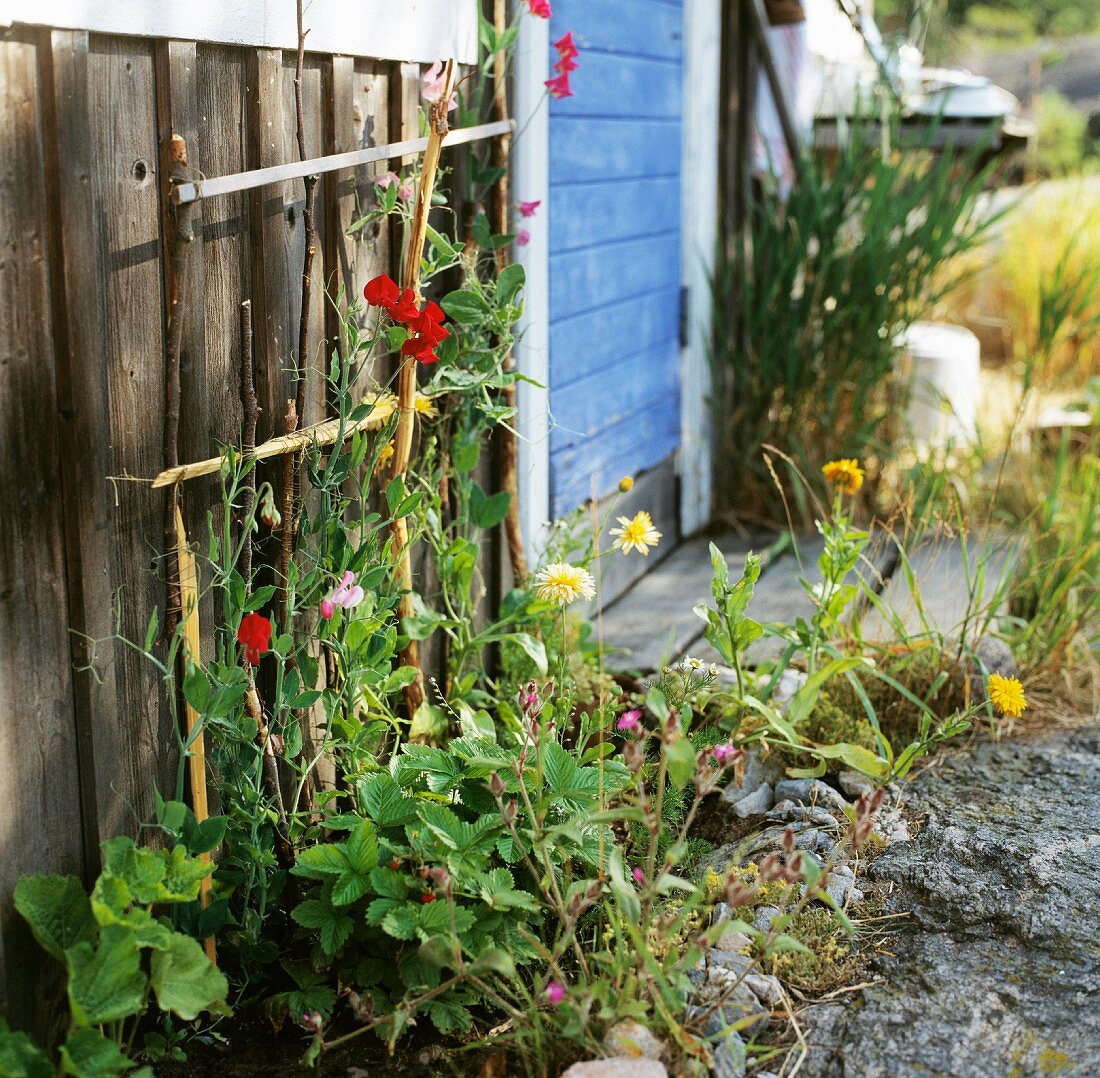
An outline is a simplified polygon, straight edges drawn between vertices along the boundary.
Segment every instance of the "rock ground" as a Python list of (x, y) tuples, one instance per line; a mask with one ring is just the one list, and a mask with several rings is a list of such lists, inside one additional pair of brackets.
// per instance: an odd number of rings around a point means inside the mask
[(1084, 1076), (1100, 1074), (1100, 727), (992, 744), (943, 760), (905, 786), (905, 805), (928, 818), (916, 839), (891, 846), (872, 866), (871, 878), (889, 888), (888, 911), (909, 913), (872, 969), (883, 981), (847, 1004), (827, 1003), (809, 1008), (801, 1017), (811, 1049), (798, 1073), (809, 1078), (904, 1078), (1057, 1075)]

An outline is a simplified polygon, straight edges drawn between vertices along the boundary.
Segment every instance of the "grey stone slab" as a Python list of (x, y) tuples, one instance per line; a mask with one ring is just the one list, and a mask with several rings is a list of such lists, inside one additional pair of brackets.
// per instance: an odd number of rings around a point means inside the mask
[(968, 537), (939, 535), (918, 543), (906, 558), (901, 558), (880, 595), (883, 610), (874, 607), (864, 614), (860, 628), (865, 639), (884, 641), (921, 636), (965, 637), (972, 641), (987, 631), (1004, 598), (1006, 580), (1014, 568), (1018, 554), (1016, 541), (1001, 534)]

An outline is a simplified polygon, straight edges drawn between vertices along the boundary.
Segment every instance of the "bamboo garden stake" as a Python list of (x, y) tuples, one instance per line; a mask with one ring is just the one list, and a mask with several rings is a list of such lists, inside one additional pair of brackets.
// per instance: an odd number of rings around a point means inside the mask
[[(180, 609), (184, 633), (185, 648), (183, 665), (200, 663), (200, 639), (198, 577), (194, 555), (188, 544), (182, 515), (177, 501), (174, 512), (179, 583)], [(184, 699), (184, 706), (187, 737), (189, 741), (188, 764), (193, 811), (197, 822), (202, 823), (209, 816), (207, 790), (205, 744), (201, 727), (195, 732), (201, 721), (200, 713)], [(200, 885), (200, 897), (203, 908), (208, 907), (212, 899), (210, 875), (206, 875)], [(217, 959), (215, 938), (211, 936), (204, 940), (204, 948), (209, 959), (216, 964)], [(210, 852), (199, 856), (208, 863), (211, 859)]]
[[(429, 138), (418, 186), (417, 200), (406, 250), (401, 285), (411, 290), (420, 302), (420, 265), (442, 142), (448, 131), (447, 115), (454, 82), (454, 60), (448, 60), (444, 69), (440, 97), (431, 105)], [(392, 477), (404, 480), (410, 457), (415, 416), (416, 357), (402, 355), (398, 374), (398, 424), (395, 432)], [(392, 547), (396, 565), (396, 583), (401, 592), (397, 616), (402, 619), (413, 615), (411, 557), (406, 519), (398, 516), (391, 525)], [(402, 653), (402, 663), (415, 669), (416, 677), (403, 691), (410, 721), (424, 701), (424, 682), (417, 642), (410, 639)]]

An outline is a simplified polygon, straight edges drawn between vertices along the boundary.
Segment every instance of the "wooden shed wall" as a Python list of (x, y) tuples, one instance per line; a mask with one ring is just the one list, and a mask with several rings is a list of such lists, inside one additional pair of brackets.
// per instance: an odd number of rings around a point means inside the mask
[[(52, 1007), (49, 979), (35, 975), (46, 961), (10, 904), (13, 885), (27, 871), (96, 874), (99, 839), (131, 831), (150, 815), (153, 786), (175, 790), (176, 742), (155, 667), (121, 638), (141, 642), (154, 607), (163, 606), (163, 495), (130, 477), (150, 478), (162, 468), (166, 315), (167, 139), (174, 130), (187, 138), (191, 167), (212, 176), (294, 160), (293, 53), (181, 41), (157, 41), (54, 30), (16, 30), (0, 39), (0, 456), (0, 874), (0, 1012), (20, 1026), (41, 1026)], [(183, 330), (180, 460), (204, 458), (240, 435), (238, 305), (253, 300), (261, 439), (278, 430), (295, 357), (304, 238), (302, 182), (201, 202), (185, 271), (191, 295)], [(310, 156), (364, 147), (417, 133), (418, 66), (309, 54), (304, 77), (307, 146)], [(327, 175), (318, 191), (316, 280), (354, 295), (369, 276), (393, 266), (389, 230), (368, 229), (351, 239), (344, 232), (384, 164)], [(185, 503), (190, 535), (200, 539), (218, 492), (212, 479), (187, 485)], [(314, 288), (310, 359), (335, 324), (321, 288)], [(305, 423), (324, 417), (323, 382), (317, 373), (310, 380)]]

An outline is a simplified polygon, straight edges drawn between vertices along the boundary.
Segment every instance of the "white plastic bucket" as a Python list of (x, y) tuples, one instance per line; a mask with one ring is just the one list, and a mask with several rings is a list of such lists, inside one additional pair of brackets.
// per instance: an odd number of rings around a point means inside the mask
[(905, 418), (914, 443), (919, 447), (941, 447), (962, 442), (973, 443), (977, 438), (980, 368), (980, 342), (972, 332), (960, 326), (918, 321), (898, 338), (900, 374), (908, 384), (909, 398)]

